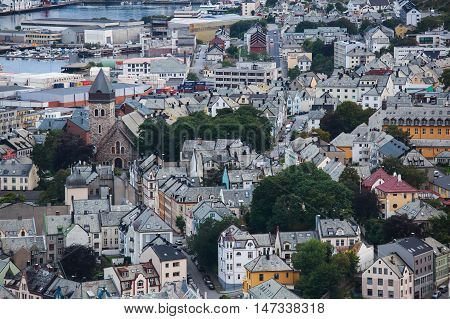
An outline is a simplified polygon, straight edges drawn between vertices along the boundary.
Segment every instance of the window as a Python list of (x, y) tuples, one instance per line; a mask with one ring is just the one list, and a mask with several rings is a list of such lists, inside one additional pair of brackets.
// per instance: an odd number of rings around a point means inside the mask
[(259, 274), (259, 281), (264, 281), (264, 274)]

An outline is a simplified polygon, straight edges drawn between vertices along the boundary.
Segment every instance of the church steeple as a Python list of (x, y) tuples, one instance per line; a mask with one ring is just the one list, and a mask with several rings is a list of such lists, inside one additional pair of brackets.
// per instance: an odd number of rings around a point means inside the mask
[(101, 68), (98, 74), (97, 74), (96, 78), (89, 91), (88, 102), (95, 103), (107, 103), (115, 101), (115, 93), (112, 87), (110, 80), (107, 78), (102, 69)]

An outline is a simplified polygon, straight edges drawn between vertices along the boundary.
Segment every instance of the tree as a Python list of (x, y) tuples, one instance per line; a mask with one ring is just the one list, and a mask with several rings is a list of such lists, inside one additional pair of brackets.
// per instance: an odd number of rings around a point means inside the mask
[(445, 215), (438, 217), (434, 217), (429, 220), (430, 221), (430, 225), (429, 234), (434, 238), (440, 242), (442, 243), (446, 243), (446, 244), (450, 243), (450, 214), (448, 211)]
[(300, 74), (301, 72), (298, 66), (296, 65), (295, 67), (288, 70), (288, 76), (291, 81), (295, 80)]
[(23, 202), (25, 201), (25, 197), (23, 195), (14, 193), (8, 193), (0, 197), (0, 204), (11, 203)]
[(94, 277), (96, 266), (96, 260), (97, 258), (95, 252), (92, 248), (81, 245), (72, 245), (72, 246), (65, 248), (62, 258), (60, 262), (65, 274), (68, 279), (72, 279), (76, 281), (86, 281), (96, 279), (92, 277)]
[(443, 85), (445, 90), (446, 89), (450, 87), (450, 69), (445, 69), (442, 74), (439, 80)]
[(355, 192), (355, 196), (353, 202), (354, 217), (355, 217), (357, 221), (363, 223), (369, 219), (378, 218), (380, 214), (378, 203), (378, 199), (375, 193), (367, 190), (362, 189), (361, 192)]
[(197, 74), (195, 73), (189, 72), (186, 79), (188, 81), (198, 81), (199, 79)]
[(423, 231), (422, 226), (417, 224), (412, 220), (408, 218), (406, 214), (402, 215), (394, 215), (387, 219), (383, 225), (383, 233), (385, 242), (389, 242), (395, 239), (409, 236), (413, 233), (421, 238)]
[(218, 252), (217, 247), (217, 240), (222, 232), (231, 225), (236, 223), (238, 221), (233, 217), (227, 217), (220, 221), (215, 220), (211, 218), (206, 219), (199, 227), (197, 233), (188, 238), (188, 245), (191, 250), (197, 257), (200, 264), (209, 270), (214, 271), (217, 266), (217, 260), (211, 256), (217, 256)]
[(85, 141), (78, 136), (64, 131), (54, 130), (47, 134), (46, 139), (44, 144), (36, 144), (33, 149), (31, 156), (32, 160), (39, 168), (41, 173), (47, 171), (54, 173), (61, 169), (65, 169), (71, 166), (71, 165), (80, 161), (85, 162), (89, 162), (93, 155), (93, 146), (85, 143)]
[(337, 10), (342, 13), (342, 11), (343, 13), (346, 9), (342, 3), (340, 2), (336, 2), (335, 5), (336, 10)]
[(312, 135), (316, 134), (320, 139), (326, 142), (330, 142), (331, 141), (331, 137), (330, 133), (320, 128), (313, 128), (311, 131), (311, 135)]
[(201, 138), (205, 140), (226, 139), (240, 139), (259, 153), (270, 150), (272, 146), (273, 138), (271, 135), (271, 124), (267, 118), (258, 110), (251, 106), (242, 106), (235, 111), (231, 112), (220, 112), (214, 117), (209, 116), (203, 112), (197, 112), (185, 117), (181, 117), (173, 124), (169, 126), (164, 120), (160, 118), (147, 120), (140, 126), (139, 133), (139, 151), (142, 155), (149, 154), (158, 154), (166, 160), (175, 161), (179, 160), (180, 151), (185, 140)]
[(65, 188), (64, 188), (66, 181), (67, 177), (70, 175), (69, 170), (65, 170), (61, 169), (50, 179), (41, 179), (39, 185), (38, 190), (43, 190), (44, 192), (40, 194), (38, 201), (39, 205), (46, 205), (47, 203), (56, 204), (60, 204), (64, 203), (65, 197)]
[(184, 233), (186, 224), (184, 218), (181, 216), (177, 216), (176, 219), (175, 223), (176, 227), (180, 230), (181, 233)]
[(332, 11), (335, 7), (334, 4), (330, 3), (328, 3), (325, 9), (326, 13), (328, 13)]
[(368, 19), (364, 19), (361, 23), (361, 24), (359, 28), (359, 33), (363, 34), (367, 29), (373, 27), (377, 25), (375, 24), (369, 20)]
[(312, 273), (316, 269), (324, 263), (330, 260), (333, 251), (333, 247), (328, 243), (320, 241), (321, 240), (312, 239), (297, 246), (296, 251), (292, 256), (292, 263), (295, 269), (300, 270), (302, 276), (306, 276)]
[(303, 45), (303, 49), (307, 52), (311, 52), (313, 57), (311, 65), (311, 69), (313, 72), (322, 73), (329, 75), (331, 75), (334, 69), (333, 54), (334, 56), (334, 49), (333, 45), (325, 45), (323, 41), (319, 39), (312, 41), (310, 39), (306, 39)]
[(333, 248), (329, 243), (325, 243), (315, 239), (311, 239), (305, 243), (297, 246), (292, 258), (294, 268), (300, 270), (301, 274), (299, 281), (296, 286), (301, 292), (303, 298), (321, 298), (324, 294), (329, 293), (329, 298), (336, 298), (348, 295), (348, 290), (353, 287), (353, 279), (357, 271), (359, 260), (355, 253), (350, 251), (338, 253), (333, 255)]
[(248, 226), (252, 232), (261, 232), (274, 231), (278, 224), (281, 230), (307, 230), (314, 227), (315, 216), (319, 214), (325, 217), (334, 218), (345, 217), (352, 217), (352, 192), (341, 184), (334, 181), (324, 172), (318, 169), (311, 163), (306, 163), (296, 166), (290, 166), (276, 175), (265, 178), (254, 190), (252, 199), (251, 212), (245, 216)]
[(342, 132), (348, 133), (355, 129), (360, 124), (368, 122), (369, 117), (376, 111), (372, 109), (362, 109), (362, 107), (353, 102), (347, 101), (342, 103), (337, 106), (336, 111), (327, 112), (321, 121), (321, 128), (327, 131), (331, 134), (331, 138), (334, 138)]
[(397, 18), (392, 18), (394, 19), (388, 19), (383, 21), (382, 24), (384, 26), (389, 28), (393, 30), (399, 25), (403, 23), (402, 22), (401, 20)]
[(389, 125), (385, 130), (386, 133), (394, 137), (394, 138), (408, 146), (410, 146), (410, 141), (411, 137), (408, 132), (398, 128), (397, 126), (393, 125)]
[(416, 30), (416, 32), (420, 33), (428, 31), (431, 31), (440, 27), (443, 25), (443, 21), (441, 17), (429, 16), (421, 19), (421, 20), (418, 24)]
[(302, 21), (296, 25), (295, 32), (298, 33), (304, 32), (305, 29), (316, 29), (317, 27), (324, 26), (324, 24), (322, 23), (318, 23), (307, 21)]
[(426, 173), (422, 170), (416, 169), (416, 168), (403, 165), (399, 159), (394, 157), (386, 157), (383, 161), (381, 165), (386, 172), (391, 175), (395, 173), (400, 174), (403, 180), (415, 188), (419, 188), (428, 181)]
[(327, 26), (332, 27), (337, 27), (346, 28), (348, 33), (352, 35), (354, 35), (358, 34), (358, 29), (356, 25), (346, 18), (341, 18), (335, 21), (332, 21), (327, 24)]
[(238, 47), (234, 46), (235, 45), (230, 45), (230, 46), (227, 50), (226, 48), (226, 52), (231, 58), (235, 59), (238, 59), (239, 57), (239, 51)]
[(359, 192), (361, 179), (359, 175), (355, 169), (351, 167), (346, 167), (343, 171), (339, 178), (339, 182), (346, 186), (346, 187), (354, 192)]

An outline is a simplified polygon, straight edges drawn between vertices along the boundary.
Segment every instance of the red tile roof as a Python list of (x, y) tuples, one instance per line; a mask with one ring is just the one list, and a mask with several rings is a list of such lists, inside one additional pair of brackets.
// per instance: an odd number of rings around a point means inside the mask
[(419, 192), (419, 191), (404, 181), (400, 180), (396, 177), (392, 176), (382, 184), (376, 187), (379, 190), (386, 193), (415, 193)]
[(368, 188), (372, 188), (372, 187), (375, 183), (377, 181), (380, 179), (381, 179), (385, 181), (393, 177), (386, 172), (385, 172), (383, 168), (380, 168), (377, 170), (362, 182), (362, 186)]

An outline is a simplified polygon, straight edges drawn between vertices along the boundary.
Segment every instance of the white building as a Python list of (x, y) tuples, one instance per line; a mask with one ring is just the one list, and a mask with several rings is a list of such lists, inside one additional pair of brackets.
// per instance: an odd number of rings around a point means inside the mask
[(242, 230), (232, 224), (231, 226), (221, 233), (218, 242), (218, 276), (222, 286), (227, 290), (242, 288), (243, 281), (246, 277), (246, 272), (244, 265), (251, 261), (260, 255), (260, 254), (273, 253), (274, 249), (273, 249), (269, 234), (251, 235), (248, 231)]
[(213, 71), (214, 72), (215, 87), (222, 87), (237, 88), (241, 86), (252, 84), (269, 84), (277, 80), (279, 72), (275, 62), (238, 62), (235, 67), (218, 68)]
[(375, 55), (369, 51), (364, 43), (356, 41), (338, 41), (334, 43), (334, 67), (337, 68), (341, 67), (347, 69), (351, 69), (361, 65), (365, 65), (375, 59)]
[(241, 2), (241, 10), (242, 16), (255, 16), (256, 14), (256, 10), (259, 8), (260, 4), (259, 0), (245, 0)]
[(417, 8), (411, 1), (407, 0), (404, 0), (399, 2), (400, 9), (399, 14), (400, 19), (402, 20), (404, 24), (408, 25), (417, 26), (420, 21), (421, 21), (422, 15), (420, 11)]
[(123, 61), (123, 74), (119, 76), (120, 81), (131, 82), (139, 81), (150, 84), (155, 87), (164, 87), (167, 81), (173, 79), (184, 80), (188, 72), (188, 66), (178, 59), (173, 57), (158, 57), (154, 58), (136, 58), (128, 59)]
[(173, 242), (173, 236), (172, 229), (155, 213), (153, 209), (148, 208), (142, 212), (139, 208), (136, 208), (123, 218), (120, 227), (122, 231), (121, 236), (121, 247), (120, 251), (127, 257), (130, 257), (133, 264), (139, 264), (140, 256), (146, 245), (152, 241), (158, 236), (171, 243)]
[(414, 279), (414, 273), (410, 267), (404, 262), (400, 256), (395, 253), (379, 258), (373, 263), (373, 265), (365, 270), (362, 275), (362, 297), (370, 299), (413, 299), (414, 297), (413, 285)]

